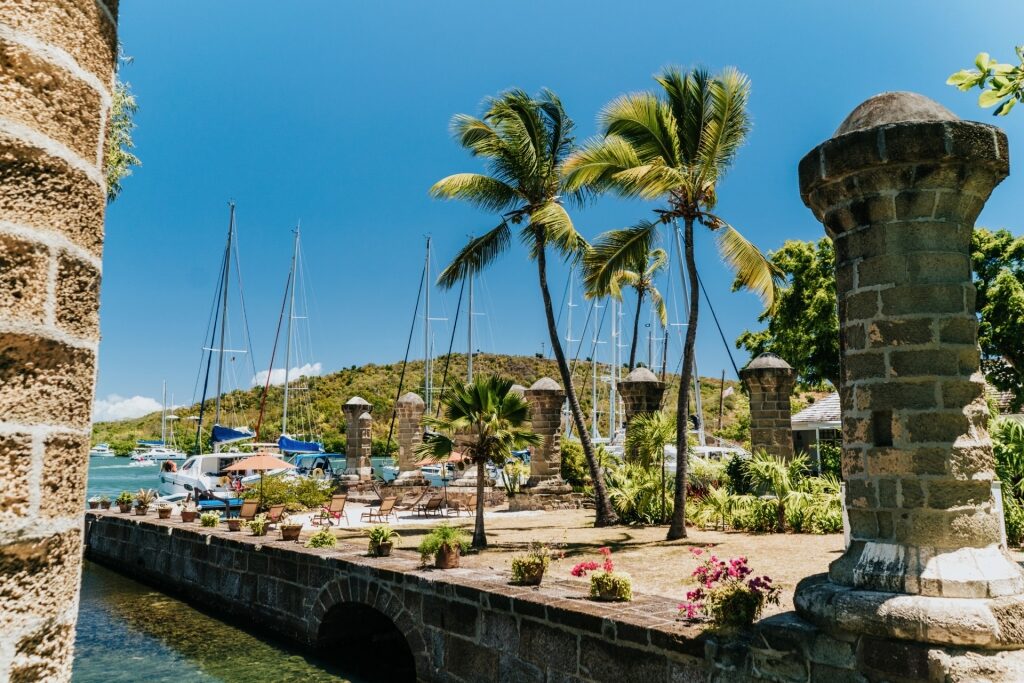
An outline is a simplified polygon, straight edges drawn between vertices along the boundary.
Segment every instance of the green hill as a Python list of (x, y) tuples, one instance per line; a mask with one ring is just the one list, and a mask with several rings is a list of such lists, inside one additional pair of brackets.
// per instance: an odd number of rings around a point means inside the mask
[[(375, 450), (383, 454), (403, 364), (353, 366), (324, 376), (302, 378), (291, 383), (289, 402), (289, 431), (300, 437), (315, 436), (323, 438), (326, 449), (331, 452), (343, 451), (345, 426), (341, 406), (353, 396), (361, 396), (373, 405)], [(545, 375), (558, 380), (557, 367), (553, 360), (533, 357), (478, 353), (474, 358), (474, 373), (480, 374), (494, 373), (509, 377), (526, 387)], [(137, 439), (158, 438), (160, 433), (160, 416), (158, 412), (137, 419), (95, 423), (93, 427), (93, 443), (109, 442), (121, 451), (129, 450)], [(231, 392), (222, 397), (222, 424), (256, 426), (262, 388), (248, 390)], [(727, 380), (724, 385), (734, 387), (734, 393), (726, 398), (721, 432), (729, 439), (746, 441), (749, 409), (747, 400), (735, 381)], [(258, 440), (274, 442), (281, 431), (283, 387), (270, 387)], [(710, 433), (717, 433), (720, 383), (718, 378), (702, 378), (701, 383), (705, 423)], [(195, 444), (194, 421), (187, 418), (199, 415), (199, 403), (173, 411), (180, 417), (175, 427), (178, 446), (189, 452)], [(580, 361), (575, 366), (574, 379), (585, 414), (589, 417), (591, 403), (590, 362)], [(402, 392), (415, 391), (423, 395), (423, 361), (410, 361), (407, 367)], [(452, 354), (448, 371), (449, 378), (462, 378), (466, 372), (466, 354)], [(665, 406), (674, 415), (678, 386), (678, 376), (670, 374)], [(434, 360), (435, 384), (440, 386), (445, 367), (445, 356)], [(211, 398), (206, 404), (204, 427), (206, 437), (213, 417), (214, 402)], [(606, 409), (607, 386), (599, 383), (599, 409)], [(599, 425), (604, 432), (607, 424), (607, 415), (599, 415)], [(607, 374), (607, 366), (600, 365), (597, 372)]]

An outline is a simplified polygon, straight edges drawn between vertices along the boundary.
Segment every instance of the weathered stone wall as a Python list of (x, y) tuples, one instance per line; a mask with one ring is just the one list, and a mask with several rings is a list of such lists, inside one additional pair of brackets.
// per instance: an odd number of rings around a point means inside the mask
[(448, 683), (508, 681), (593, 683), (723, 681), (734, 682), (819, 683), (939, 681), (957, 683), (980, 680), (1014, 681), (1012, 666), (1016, 653), (974, 654), (865, 635), (828, 634), (789, 613), (772, 616), (733, 638), (717, 638), (677, 619), (676, 600), (636, 593), (633, 603), (600, 603), (585, 599), (585, 583), (548, 577), (539, 589), (509, 586), (507, 573), (469, 569), (440, 571), (420, 568), (414, 552), (398, 551), (390, 558), (367, 558), (364, 546), (341, 545), (336, 549), (307, 549), (298, 544), (176, 522), (97, 511), (86, 513), (88, 558), (201, 605), (217, 604), (218, 613), (239, 618), (308, 646), (317, 641), (326, 616), (337, 606), (364, 605), (383, 615), (401, 631), (412, 654), (418, 680)]
[[(630, 425), (634, 417), (640, 414), (656, 412), (660, 410), (666, 385), (662, 382), (647, 368), (636, 368), (627, 375), (618, 385), (618, 391), (623, 400), (625, 411), (625, 420), (626, 442), (629, 443)], [(636, 455), (632, 450), (627, 448), (625, 455), (627, 460), (633, 459)]]
[(358, 396), (350, 399), (342, 407), (346, 420), (346, 476), (353, 481), (366, 480), (371, 478), (371, 463), (370, 459), (371, 449), (370, 433), (372, 425), (372, 405), (364, 399)]
[(783, 360), (773, 354), (766, 353), (759, 356), (739, 373), (749, 394), (751, 445), (753, 452), (764, 452), (788, 459), (794, 457), (794, 445), (792, 432), (790, 399), (795, 385), (795, 374), (793, 369)]
[(543, 443), (532, 450), (529, 485), (533, 486), (554, 479), (559, 484), (565, 484), (561, 480), (561, 412), (566, 393), (553, 379), (545, 377), (536, 381), (524, 394), (530, 408), (530, 426), (533, 432), (543, 437)]
[(98, 338), (98, 312), (105, 201), (104, 146), (116, 55), (116, 0), (37, 0), (0, 3), (0, 358), (0, 634), (0, 679), (61, 681), (69, 679), (81, 562), (80, 513), (83, 509)]

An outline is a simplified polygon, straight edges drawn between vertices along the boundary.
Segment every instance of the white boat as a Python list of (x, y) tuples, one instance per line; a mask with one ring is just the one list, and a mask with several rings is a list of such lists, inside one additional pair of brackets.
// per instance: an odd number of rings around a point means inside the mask
[(164, 446), (149, 446), (138, 450), (133, 453), (133, 456), (137, 455), (142, 459), (147, 459), (152, 460), (158, 463), (168, 460), (183, 460), (188, 456), (182, 451)]
[(108, 443), (100, 443), (90, 449), (89, 453), (90, 457), (112, 457), (117, 455)]
[[(163, 464), (159, 475), (158, 492), (163, 497), (192, 494), (194, 498), (204, 492), (208, 492), (221, 499), (229, 499), (237, 497), (238, 491), (231, 476), (224, 473), (226, 467), (251, 454), (233, 452), (198, 455), (187, 458), (180, 466), (170, 463)], [(248, 472), (241, 477), (241, 485), (248, 486), (256, 484), (260, 478), (258, 473)], [(286, 471), (283, 469), (266, 472), (264, 476), (273, 476)]]

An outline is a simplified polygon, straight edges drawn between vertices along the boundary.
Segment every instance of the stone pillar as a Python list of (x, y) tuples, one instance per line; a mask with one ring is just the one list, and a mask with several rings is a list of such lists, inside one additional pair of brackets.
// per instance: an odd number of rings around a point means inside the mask
[(543, 444), (534, 448), (531, 456), (530, 475), (527, 485), (533, 492), (567, 492), (572, 490), (561, 478), (561, 413), (566, 394), (556, 381), (545, 376), (535, 382), (523, 394), (530, 406), (530, 423), (532, 431), (544, 438)]
[(372, 418), (370, 414), (372, 407), (365, 399), (357, 396), (350, 399), (342, 408), (346, 418), (346, 476), (360, 480), (369, 480), (371, 476), (371, 465), (370, 461), (371, 447), (370, 429), (372, 424)]
[(399, 474), (394, 483), (398, 485), (426, 485), (426, 481), (419, 469), (419, 458), (415, 453), (415, 448), (422, 443), (423, 429), (421, 422), (425, 409), (425, 404), (422, 398), (414, 392), (409, 392), (401, 397), (396, 404), (399, 454), (398, 459)]
[(788, 459), (794, 458), (790, 399), (795, 383), (795, 371), (782, 359), (771, 353), (763, 353), (747, 365), (739, 374), (749, 394), (751, 446), (752, 453), (764, 451), (770, 454)]
[[(643, 413), (652, 413), (660, 410), (666, 384), (658, 380), (657, 376), (647, 368), (637, 367), (626, 376), (618, 385), (618, 391), (623, 400), (625, 408), (625, 427), (627, 444), (629, 437), (629, 426), (634, 416)], [(627, 450), (626, 459), (632, 459), (634, 454)]]
[(82, 554), (81, 536), (99, 331), (98, 313), (106, 192), (104, 170), (105, 134), (117, 56), (117, 1), (60, 2), (0, 2), (0, 89), (4, 90), (0, 126), (0, 396), (0, 633), (0, 680), (66, 681), (70, 678)]
[(856, 107), (832, 138), (811, 151), (800, 163), (801, 196), (834, 240), (842, 349), (843, 472), (851, 542), (844, 555), (832, 563), (827, 580), (809, 578), (799, 585), (795, 601), (799, 613), (824, 626), (945, 645), (993, 649), (1024, 648), (1024, 576), (1001, 544), (1001, 516), (991, 488), (995, 477), (976, 336), (975, 291), (971, 281), (970, 240), (974, 222), (993, 188), (1009, 173), (1006, 135), (992, 126), (962, 121), (937, 103), (912, 93), (884, 93)]

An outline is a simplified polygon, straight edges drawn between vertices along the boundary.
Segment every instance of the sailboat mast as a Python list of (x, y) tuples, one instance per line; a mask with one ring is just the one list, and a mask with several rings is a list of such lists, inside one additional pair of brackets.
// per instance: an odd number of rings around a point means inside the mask
[(162, 384), (162, 399), (161, 422), (161, 444), (166, 446), (166, 418), (167, 404), (166, 381), (164, 380)]
[(222, 295), (222, 307), (218, 365), (214, 425), (220, 424), (221, 399), (225, 353), (225, 341), (227, 317), (229, 280), (232, 244), (235, 222), (235, 202), (229, 202), (230, 212), (229, 227), (226, 245), (224, 275)]
[(432, 378), (430, 336), (430, 253), (431, 239), (428, 235), (426, 242), (426, 253), (424, 271), (424, 288), (425, 300), (424, 323), (424, 389), (425, 411), (428, 416), (432, 410)]
[(473, 382), (473, 296), (474, 292), (473, 287), (473, 275), (469, 274), (469, 279), (468, 303), (467, 318), (467, 353), (467, 382)]
[(294, 317), (295, 294), (296, 288), (296, 264), (300, 233), (300, 226), (298, 224), (294, 233), (293, 254), (290, 275), (291, 288), (289, 308), (286, 329), (285, 374), (283, 401), (282, 435), (287, 435), (290, 361), (290, 351), (292, 335), (292, 321)]

